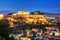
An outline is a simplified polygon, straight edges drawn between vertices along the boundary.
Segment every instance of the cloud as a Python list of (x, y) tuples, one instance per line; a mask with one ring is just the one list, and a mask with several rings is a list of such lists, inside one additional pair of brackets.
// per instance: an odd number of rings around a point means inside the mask
[(59, 12), (60, 12), (60, 10), (55, 10)]
[(56, 10), (53, 10), (59, 12), (60, 12), (60, 9)]

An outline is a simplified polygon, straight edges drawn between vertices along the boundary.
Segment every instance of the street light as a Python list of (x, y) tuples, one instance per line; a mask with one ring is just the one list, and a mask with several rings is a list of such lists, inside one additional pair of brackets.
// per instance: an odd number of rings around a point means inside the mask
[(44, 19), (40, 19), (38, 20), (42, 20)]
[(0, 14), (0, 20), (2, 20), (4, 16), (3, 14)]

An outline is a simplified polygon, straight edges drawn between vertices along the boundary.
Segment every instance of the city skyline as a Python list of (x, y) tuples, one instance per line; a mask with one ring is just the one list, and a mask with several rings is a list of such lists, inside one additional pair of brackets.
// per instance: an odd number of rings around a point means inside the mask
[(0, 0), (0, 13), (1, 11), (4, 12), (8, 12), (6, 13), (11, 12), (16, 12), (20, 10), (33, 12), (34, 11), (39, 11), (49, 13), (59, 13), (60, 15), (60, 0)]

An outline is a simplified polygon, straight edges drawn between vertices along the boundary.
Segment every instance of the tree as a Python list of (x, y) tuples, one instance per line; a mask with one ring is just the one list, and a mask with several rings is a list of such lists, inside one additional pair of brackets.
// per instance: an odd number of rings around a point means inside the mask
[(60, 21), (56, 24), (59, 26), (60, 26)]
[(57, 24), (57, 25), (60, 29), (60, 20)]
[(41, 12), (39, 11), (35, 11), (30, 14), (37, 15), (45, 15)]
[(0, 36), (5, 37), (6, 40), (9, 40), (9, 26), (10, 26), (8, 22), (9, 21), (4, 20), (0, 20)]

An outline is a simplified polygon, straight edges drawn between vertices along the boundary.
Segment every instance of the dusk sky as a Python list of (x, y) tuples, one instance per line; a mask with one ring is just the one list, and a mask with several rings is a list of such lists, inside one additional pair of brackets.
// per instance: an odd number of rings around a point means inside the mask
[(0, 11), (7, 11), (16, 12), (20, 10), (28, 11), (32, 12), (35, 11), (39, 11), (49, 13), (60, 13), (60, 0), (0, 0)]

